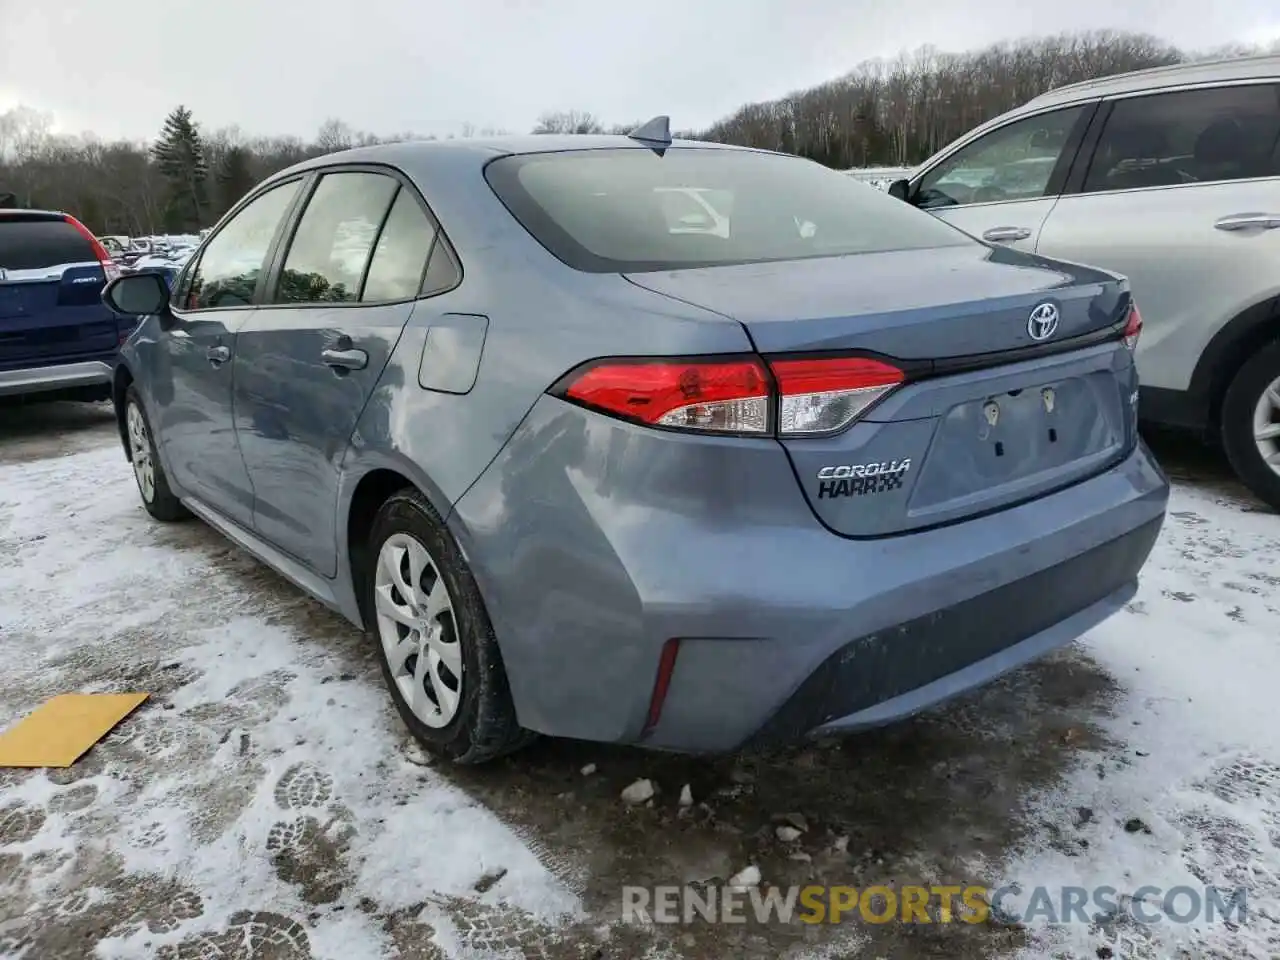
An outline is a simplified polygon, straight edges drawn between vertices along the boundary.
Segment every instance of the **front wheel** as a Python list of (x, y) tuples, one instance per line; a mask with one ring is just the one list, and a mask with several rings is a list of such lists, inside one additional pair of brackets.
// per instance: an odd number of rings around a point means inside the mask
[(1243, 482), (1261, 499), (1274, 509), (1280, 510), (1280, 340), (1259, 351), (1240, 368), (1229, 387), (1222, 406), (1221, 431), (1224, 447), (1231, 465)]
[(138, 489), (145, 509), (155, 519), (168, 522), (186, 519), (191, 515), (172, 492), (157, 453), (152, 431), (136, 389), (131, 384), (126, 393), (125, 423), (128, 451)]
[(430, 751), (460, 764), (482, 763), (521, 747), (533, 737), (518, 726), (498, 645), (478, 589), (458, 547), (427, 500), (417, 490), (407, 489), (387, 499), (374, 521), (364, 575), (370, 631), (378, 645), (383, 674), (395, 706), (411, 733)]

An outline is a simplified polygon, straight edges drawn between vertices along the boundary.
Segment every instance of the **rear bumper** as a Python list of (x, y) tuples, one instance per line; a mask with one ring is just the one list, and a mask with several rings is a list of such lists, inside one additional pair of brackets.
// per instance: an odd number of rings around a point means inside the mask
[(982, 685), (1081, 636), (1122, 607), (1137, 591), (1137, 576), (1160, 532), (1162, 520), (1157, 518), (1121, 536), (1077, 556), (950, 607), (855, 640), (837, 649), (809, 676), (755, 736), (758, 743), (792, 740), (814, 731), (826, 733), (873, 727), (900, 719)]
[(108, 385), (112, 382), (113, 369), (110, 363), (104, 360), (91, 360), (44, 366), (0, 370), (0, 396), (14, 396)]
[[(1136, 593), (1139, 574), (1163, 526), (1168, 493), (1167, 481), (1143, 446), (1116, 469), (1059, 493), (966, 523), (898, 539), (886, 554), (867, 556), (866, 544), (844, 541), (846, 581), (843, 590), (831, 590), (826, 603), (784, 613), (775, 602), (751, 611), (762, 623), (771, 622), (770, 636), (751, 642), (683, 640), (660, 720), (643, 743), (677, 751), (714, 752), (793, 741), (806, 736), (870, 728), (900, 720), (974, 689), (1075, 640), (1120, 609)], [(786, 561), (813, 576), (835, 557), (789, 555)]]
[[(1137, 578), (1162, 526), (1169, 494), (1168, 480), (1142, 444), (1114, 468), (1052, 494), (968, 521), (901, 536), (859, 541), (835, 536), (816, 521), (778, 447), (750, 440), (718, 442), (711, 470), (671, 456), (670, 445), (695, 446), (681, 438), (540, 402), (501, 455), (456, 506), (448, 522), (466, 553), (495, 626), (520, 724), (547, 734), (690, 752), (723, 752), (761, 741), (791, 740), (816, 731), (876, 726), (920, 711), (1076, 639), (1123, 605), (1136, 589)], [(658, 722), (646, 729), (663, 647), (673, 637), (680, 644)]]

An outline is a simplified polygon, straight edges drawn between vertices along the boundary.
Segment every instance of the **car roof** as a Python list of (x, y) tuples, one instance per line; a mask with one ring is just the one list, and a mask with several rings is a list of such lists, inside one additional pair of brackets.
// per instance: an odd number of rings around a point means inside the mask
[(1178, 86), (1206, 83), (1274, 79), (1280, 79), (1280, 55), (1267, 55), (1186, 62), (1098, 78), (1055, 88), (1028, 102), (1024, 108), (1040, 107), (1092, 98), (1149, 91)]
[[(381, 163), (410, 168), (430, 164), (437, 159), (455, 162), (461, 157), (471, 158), (478, 167), (501, 156), (556, 152), (610, 149), (653, 149), (648, 145), (621, 135), (557, 134), (531, 135), (517, 136), (404, 141), (353, 148), (302, 161), (271, 177), (272, 181), (313, 168), (345, 163)], [(739, 146), (702, 141), (672, 139), (671, 148), (686, 147), (736, 151), (767, 152)]]
[(1109, 96), (1156, 91), (1204, 83), (1275, 79), (1280, 82), (1280, 55), (1270, 54), (1259, 56), (1227, 58), (1174, 64), (1084, 81), (1055, 88), (973, 128), (963, 135), (963, 141), (972, 141), (985, 132), (1025, 115), (1033, 114), (1055, 107), (1087, 102)]
[(37, 209), (15, 208), (2, 208), (0, 212), (0, 220), (7, 219), (14, 221), (39, 222), (65, 221), (69, 215), (61, 211)]

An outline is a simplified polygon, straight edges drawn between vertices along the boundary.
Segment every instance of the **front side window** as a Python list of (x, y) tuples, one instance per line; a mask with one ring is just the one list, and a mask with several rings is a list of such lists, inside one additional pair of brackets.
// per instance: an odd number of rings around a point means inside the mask
[(956, 229), (846, 175), (797, 157), (742, 150), (676, 147), (661, 155), (646, 149), (575, 150), (503, 157), (490, 163), (484, 172), (493, 190), (520, 223), (553, 254), (573, 268), (590, 272), (639, 272), (963, 245), (974, 241)]
[(299, 190), (301, 181), (295, 180), (269, 190), (253, 200), (236, 214), (208, 243), (193, 271), (183, 298), (185, 309), (202, 309), (252, 305), (254, 291), (276, 232)]
[(1217, 87), (1135, 97), (1118, 101), (1106, 123), (1082, 188), (1086, 192), (1178, 185), (1280, 175), (1280, 86), (1271, 84)]
[(399, 186), (395, 179), (381, 174), (361, 172), (338, 172), (323, 176), (307, 204), (287, 253), (273, 303), (337, 303), (358, 301), (367, 266), (381, 226)]
[(994, 130), (960, 149), (933, 168), (921, 179), (914, 202), (921, 207), (930, 208), (976, 203), (1011, 201), (1039, 198), (1046, 195), (1054, 171), (1085, 108), (1077, 106), (1024, 118)]

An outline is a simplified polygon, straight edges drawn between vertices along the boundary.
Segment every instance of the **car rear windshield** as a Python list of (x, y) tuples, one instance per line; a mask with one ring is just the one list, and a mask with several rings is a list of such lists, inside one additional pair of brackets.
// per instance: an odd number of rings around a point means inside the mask
[(486, 168), (488, 183), (518, 221), (559, 259), (575, 269), (591, 272), (638, 272), (962, 245), (976, 242), (944, 222), (851, 177), (799, 157), (740, 150), (678, 147), (659, 154), (653, 150), (624, 148), (515, 155), (492, 161)]
[(66, 264), (97, 262), (97, 257), (87, 238), (78, 230), (65, 220), (46, 217), (38, 218), (0, 214), (0, 268), (8, 271), (35, 270)]

